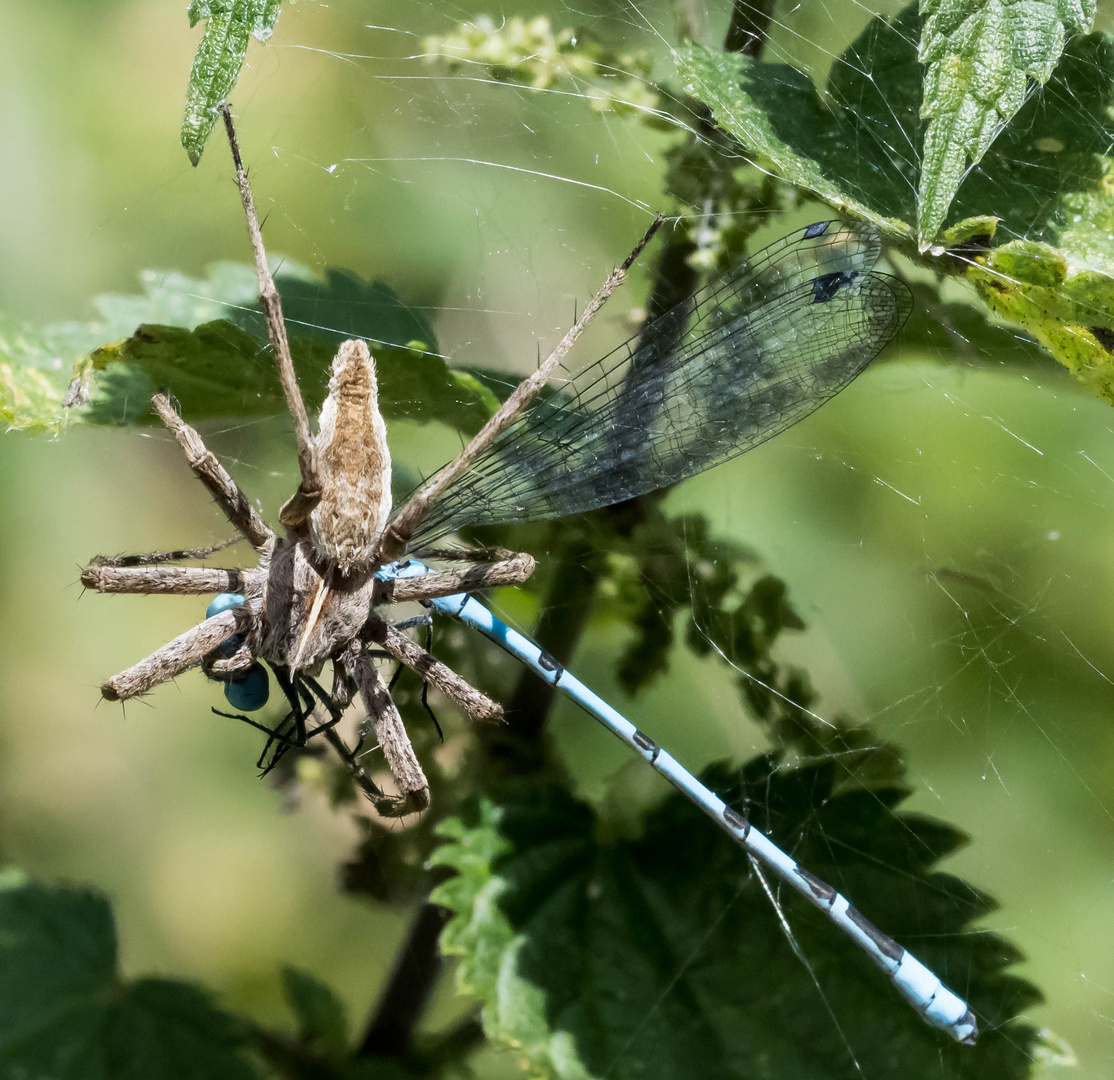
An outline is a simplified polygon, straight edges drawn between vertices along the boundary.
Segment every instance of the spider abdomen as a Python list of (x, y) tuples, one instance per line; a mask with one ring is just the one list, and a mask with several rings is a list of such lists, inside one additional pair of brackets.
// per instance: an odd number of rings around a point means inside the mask
[(371, 563), (391, 508), (391, 467), (384, 422), (378, 408), (377, 384), (374, 361), (364, 341), (354, 340), (342, 343), (334, 360), (328, 395), (321, 412), (315, 446), (322, 496), (310, 515), (310, 533), (315, 550), (344, 575), (360, 570)]

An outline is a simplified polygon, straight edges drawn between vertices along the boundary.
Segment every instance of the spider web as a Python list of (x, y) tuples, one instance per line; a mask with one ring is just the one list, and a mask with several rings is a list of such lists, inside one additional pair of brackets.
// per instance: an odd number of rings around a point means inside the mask
[[(782, 579), (808, 630), (779, 640), (778, 662), (807, 670), (817, 697), (810, 709), (826, 722), (849, 714), (902, 753), (913, 794), (904, 805), (960, 827), (974, 838), (945, 868), (993, 895), (1002, 906), (979, 925), (1003, 933), (1029, 957), (1019, 969), (1048, 999), (1027, 1014), (1072, 1047), (1081, 1077), (1102, 1076), (1114, 1050), (1109, 850), (1114, 818), (1108, 724), (1114, 679), (1107, 600), (1113, 585), (1107, 539), (1114, 507), (1110, 406), (1088, 394), (1039, 351), (1003, 333), (992, 351), (958, 289), (919, 279), (928, 301), (911, 339), (814, 416), (786, 434), (669, 495), (668, 511), (709, 518), (711, 534), (754, 550), (754, 579), (769, 571)], [(255, 184), (270, 204), (268, 243), (316, 271), (339, 267), (386, 280), (432, 321), (441, 350), (455, 366), (505, 369), (509, 385), (543, 355), (662, 203), (663, 154), (674, 137), (598, 106), (598, 82), (574, 72), (538, 89), (499, 80), (480, 62), (452, 75), (429, 61), (426, 35), (446, 35), (474, 12), (440, 3), (388, 8), (368, 27), (366, 6), (292, 6), (236, 96)], [(768, 731), (750, 717), (733, 684), (747, 666), (698, 615), (694, 633), (710, 647), (700, 659), (681, 649), (669, 654), (669, 671), (630, 702), (613, 672), (630, 636), (607, 622), (592, 627), (576, 658), (575, 671), (694, 770), (721, 757), (745, 760), (772, 747)], [(827, 3), (775, 14), (764, 56), (826, 80), (833, 61), (880, 10)], [(648, 49), (656, 70), (667, 70), (674, 14), (663, 5), (627, 3), (602, 10), (553, 6), (550, 25), (585, 30), (617, 50)], [(637, 784), (624, 757), (572, 707), (559, 708), (552, 728), (579, 795), (600, 803)], [(275, 507), (293, 487), (293, 461), (260, 448), (283, 435), (281, 421), (228, 425), (210, 440), (265, 506)], [(243, 250), (222, 147), (212, 145), (198, 174), (172, 176), (169, 199), (201, 186), (195, 204), (219, 206), (205, 225), (237, 260)], [(455, 436), (400, 422), (390, 431), (400, 473), (414, 480), (436, 468), (455, 448)], [(788, 215), (705, 221), (704, 258), (715, 261), (731, 227), (752, 234), (751, 247), (830, 212), (815, 203)], [(628, 335), (628, 307), (643, 304), (653, 268), (648, 262), (600, 318), (577, 354), (586, 363)], [(996, 147), (1015, 154), (1022, 187), (1039, 207), (1043, 190), (1022, 134)], [(1085, 106), (1057, 87), (1056, 105), (1067, 125), (1087, 123)], [(1011, 235), (1040, 240), (1044, 222), (1035, 214), (1006, 223)], [(197, 270), (204, 244), (181, 240), (181, 266)], [(529, 628), (529, 601), (504, 599), (504, 612)], [(705, 587), (695, 545), (687, 579), (697, 601)], [(122, 249), (134, 244), (118, 209), (109, 217)], [(676, 965), (678, 979), (703, 957), (695, 943)], [(659, 1021), (660, 1004), (648, 1006), (630, 1039)], [(267, 88), (287, 79), (282, 105), (266, 104)], [(167, 194), (132, 208), (151, 219)], [(855, 772), (834, 754), (829, 761), (848, 783)], [(915, 153), (893, 141), (895, 155), (915, 167)], [(162, 249), (145, 260), (164, 265), (179, 253)], [(792, 932), (801, 916), (787, 905), (780, 913)], [(815, 998), (818, 1013), (831, 1004), (826, 983)], [(332, 316), (308, 321), (321, 330), (337, 329)], [(802, 764), (795, 758), (773, 768), (788, 775)], [(761, 790), (719, 791), (761, 801)], [(326, 108), (337, 116), (327, 127), (314, 122)], [(851, 1060), (855, 1040), (838, 1031)], [(674, 610), (650, 588), (650, 603)]]
[[(1021, 971), (1039, 984), (1050, 1002), (1029, 1015), (1069, 1043), (1083, 1066), (1101, 1073), (1108, 1031), (1101, 1018), (1113, 980), (1109, 957), (1085, 944), (1102, 939), (1102, 848), (1112, 817), (1093, 746), (1113, 672), (1098, 610), (1085, 598), (1105, 594), (1095, 582), (1112, 473), (1106, 406), (1085, 396), (1051, 364), (1017, 343), (994, 353), (948, 315), (960, 314), (947, 292), (932, 312), (945, 318), (921, 352), (881, 365), (811, 420), (743, 460), (685, 485), (669, 505), (711, 516), (716, 532), (754, 547), (763, 567), (784, 578), (810, 630), (784, 643), (785, 660), (809, 670), (821, 718), (849, 713), (902, 750), (914, 789), (910, 805), (967, 829), (975, 841), (947, 865), (999, 898), (1003, 908), (981, 924), (1007, 932), (1031, 957)], [(375, 48), (345, 56), (407, 120), (389, 150), (353, 155), (339, 167), (353, 194), (391, 185), (424, 186), (447, 228), (467, 230), (457, 280), (434, 313), (440, 342), (457, 363), (488, 366), (491, 349), (529, 363), (532, 337), (550, 341), (571, 319), (569, 296), (586, 296), (600, 275), (592, 254), (603, 236), (614, 237), (601, 265), (613, 263), (645, 218), (638, 207), (657, 208), (661, 144), (613, 114), (588, 115), (574, 78), (539, 92), (495, 81), (481, 64), (450, 79), (423, 66), (420, 34), (446, 32), (438, 20), (377, 31)], [(666, 685), (631, 706), (639, 723), (690, 766), (729, 753), (744, 757), (768, 745), (709, 664), (676, 657)], [(828, 7), (774, 21), (765, 58), (823, 74), (874, 12)], [(558, 715), (557, 734), (581, 791), (599, 797), (624, 758), (569, 708)], [(648, 41), (671, 38), (668, 12), (634, 4), (604, 16), (579, 11), (553, 15), (553, 25), (586, 26), (603, 40)], [(580, 677), (619, 698), (606, 658), (581, 649)], [(619, 316), (609, 310), (596, 333), (613, 342)], [(409, 53), (391, 74), (383, 57)], [(1056, 100), (1070, 117), (1072, 101)]]

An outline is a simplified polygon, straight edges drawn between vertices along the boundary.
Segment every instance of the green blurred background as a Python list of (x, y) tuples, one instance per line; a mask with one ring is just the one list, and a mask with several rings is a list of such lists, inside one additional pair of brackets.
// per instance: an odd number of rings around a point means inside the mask
[[(745, 541), (784, 579), (809, 627), (780, 653), (810, 670), (824, 716), (849, 711), (905, 750), (917, 808), (968, 829), (975, 841), (947, 866), (1001, 900), (992, 925), (1029, 955), (1022, 969), (1049, 997), (1032, 1018), (1069, 1042), (1087, 1079), (1114, 1073), (1114, 651), (1114, 412), (1078, 389), (1052, 362), (1019, 369), (979, 356), (969, 364), (895, 351), (819, 414), (772, 443), (672, 494), (672, 508), (711, 514), (720, 533)], [(208, 713), (220, 696), (196, 674), (125, 708), (98, 705), (98, 683), (200, 618), (203, 600), (81, 596), (77, 570), (91, 555), (205, 543), (228, 531), (161, 432), (72, 429), (53, 439), (8, 435), (2, 444), (0, 857), (46, 879), (94, 884), (115, 899), (125, 971), (200, 977), (232, 1007), (283, 1024), (278, 965), (296, 962), (335, 985), (358, 1023), (370, 1007), (406, 917), (339, 894), (335, 873), (359, 835), (352, 820), (311, 797), (294, 813), (254, 774), (257, 735)], [(285, 7), (272, 42), (254, 46), (233, 99), (272, 253), (385, 280), (432, 317), (443, 349), (454, 361), (526, 371), (660, 207), (663, 137), (590, 110), (580, 98), (445, 76), (420, 60), (421, 40), (484, 7), (304, 0)], [(195, 170), (177, 143), (183, 93), (199, 30), (188, 30), (185, 0), (45, 0), (32, 6), (6, 0), (0, 45), (1, 311), (34, 322), (93, 318), (95, 294), (134, 291), (145, 267), (199, 274), (216, 259), (245, 260), (248, 249), (225, 148), (216, 138)], [(639, 722), (693, 768), (726, 753), (745, 757), (764, 746), (721, 667), (683, 657), (636, 707)], [(282, 420), (207, 427), (207, 441), (272, 516), (294, 485), (295, 466)], [(816, 66), (865, 26), (869, 13), (850, 3), (800, 9), (774, 32), (775, 47)], [(652, 29), (671, 35), (667, 6), (600, 4), (522, 8), (665, 54)], [(602, 797), (625, 752), (570, 708), (561, 708), (553, 727), (588, 796)], [(600, 691), (621, 698), (609, 666), (624, 638), (606, 625), (581, 647), (581, 674)], [(411, 428), (391, 433), (398, 458), (431, 467), (453, 449), (452, 436)], [(645, 270), (594, 331), (597, 345), (615, 341), (645, 290)]]

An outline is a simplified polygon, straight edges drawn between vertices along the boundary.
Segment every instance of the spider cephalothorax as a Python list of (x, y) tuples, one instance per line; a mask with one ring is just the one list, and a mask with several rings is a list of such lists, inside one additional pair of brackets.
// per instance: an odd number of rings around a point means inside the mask
[[(428, 805), (428, 784), (374, 660), (385, 655), (407, 665), (477, 718), (499, 720), (503, 709), (434, 658), (378, 612), (389, 603), (427, 600), (468, 590), (525, 581), (535, 566), (529, 554), (474, 552), (475, 565), (408, 578), (379, 579), (376, 572), (405, 552), (413, 534), (436, 500), (529, 403), (624, 274), (654, 229), (609, 279), (547, 361), (521, 384), (459, 456), (419, 489), (391, 519), (389, 451), (378, 399), (374, 361), (364, 341), (346, 341), (338, 349), (316, 436), (312, 434), (293, 367), (278, 294), (270, 274), (250, 190), (226, 106), (223, 110), (254, 250), (263, 313), (298, 444), (300, 486), (279, 514), (284, 536), (269, 527), (200, 437), (178, 414), (167, 395), (155, 394), (152, 407), (185, 451), (190, 465), (235, 529), (256, 550), (256, 566), (234, 569), (173, 565), (177, 561), (205, 556), (220, 548), (126, 557), (96, 557), (82, 573), (83, 585), (106, 593), (223, 594), (229, 602), (214, 602), (206, 620), (102, 685), (103, 697), (116, 701), (138, 696), (194, 665), (234, 686), (262, 673), (260, 661), (269, 663), (290, 706), (291, 736), (264, 728), (283, 745), (300, 745), (319, 731), (331, 741), (382, 814), (400, 815)], [(372, 731), (398, 784), (399, 795), (381, 793), (334, 731), (337, 718), (356, 693), (361, 698)], [(330, 718), (310, 732), (305, 723), (320, 701)], [(315, 678), (327, 662), (332, 664), (332, 689), (323, 692)]]

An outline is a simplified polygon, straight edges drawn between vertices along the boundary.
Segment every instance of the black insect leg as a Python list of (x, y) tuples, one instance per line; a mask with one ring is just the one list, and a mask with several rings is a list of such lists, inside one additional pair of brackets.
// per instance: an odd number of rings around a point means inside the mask
[[(261, 776), (265, 776), (273, 770), (289, 749), (300, 749), (305, 747), (307, 741), (305, 719), (312, 714), (314, 704), (312, 696), (298, 680), (290, 678), (287, 669), (270, 665), (277, 681), (291, 709), (273, 730), (256, 764), (261, 771)], [(293, 726), (293, 737), (288, 733)]]

